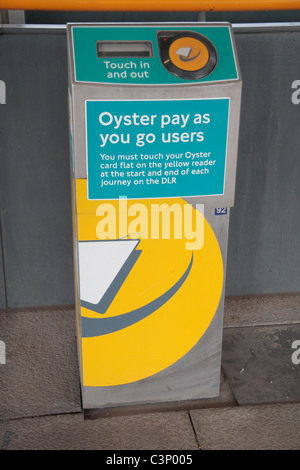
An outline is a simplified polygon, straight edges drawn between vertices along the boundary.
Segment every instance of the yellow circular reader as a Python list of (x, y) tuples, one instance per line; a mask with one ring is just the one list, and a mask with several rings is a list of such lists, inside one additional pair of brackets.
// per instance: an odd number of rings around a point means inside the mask
[(181, 37), (183, 38), (176, 39), (171, 45), (169, 49), (169, 56), (174, 65), (183, 70), (190, 71), (194, 71), (202, 69), (207, 63), (209, 59), (209, 52), (207, 46), (203, 42), (198, 39), (190, 37)]
[(217, 55), (217, 51), (211, 40), (202, 35), (191, 31), (179, 34), (171, 34), (168, 32), (161, 32), (158, 37), (161, 61), (165, 68), (172, 74), (185, 80), (197, 80), (207, 76), (215, 69), (218, 60)]

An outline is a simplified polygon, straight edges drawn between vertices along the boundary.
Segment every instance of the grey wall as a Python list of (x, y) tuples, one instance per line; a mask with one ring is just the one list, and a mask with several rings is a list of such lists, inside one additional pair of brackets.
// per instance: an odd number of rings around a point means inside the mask
[[(3, 262), (0, 255), (0, 307), (17, 307), (74, 304), (71, 209), (69, 166), (67, 96), (67, 59), (65, 30), (50, 33), (26, 31), (15, 33), (9, 30), (0, 35), (0, 79), (5, 81), (7, 88), (6, 104), (0, 106), (0, 195)], [(294, 28), (293, 32), (256, 30), (249, 32), (237, 29), (235, 33), (243, 80), (243, 94), (235, 208), (231, 212), (226, 295), (292, 292), (300, 291), (300, 216), (298, 192), (300, 185), (300, 105), (293, 105), (291, 99), (291, 85), (294, 80), (300, 80), (300, 28)]]
[(300, 210), (299, 206), (300, 170), (300, 105), (294, 105), (291, 100), (291, 85), (293, 81), (300, 78), (300, 32), (278, 32), (277, 33), (237, 34), (236, 38), (243, 79), (243, 93), (235, 207), (232, 210), (229, 243), (227, 287), (227, 294), (242, 294), (295, 292), (300, 290)]
[(1, 232), (0, 235), (0, 308), (2, 308), (6, 306), (6, 297), (5, 288), (4, 269), (3, 259), (2, 248), (2, 243)]
[(1, 34), (0, 39), (0, 61), (1, 79), (5, 81), (7, 91), (6, 104), (0, 107), (0, 127), (1, 131), (0, 152), (0, 192), (4, 266), (7, 301), (9, 307), (50, 305), (74, 303), (73, 284), (71, 209), (68, 134), (67, 73), (66, 34)]

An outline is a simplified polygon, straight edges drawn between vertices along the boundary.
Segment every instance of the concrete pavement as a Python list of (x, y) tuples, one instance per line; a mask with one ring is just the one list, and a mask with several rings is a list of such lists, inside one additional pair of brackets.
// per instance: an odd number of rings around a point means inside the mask
[(4, 450), (93, 450), (119, 451), (126, 450), (170, 450), (177, 451), (259, 449), (300, 449), (300, 359), (299, 343), (300, 339), (300, 295), (226, 298), (225, 307), (220, 397), (212, 399), (150, 405), (140, 408), (126, 408), (109, 410), (99, 418), (96, 412), (84, 413), (81, 407), (76, 345), (75, 316), (73, 307), (1, 311), (0, 316), (0, 339), (5, 345), (5, 363), (0, 361), (0, 448)]

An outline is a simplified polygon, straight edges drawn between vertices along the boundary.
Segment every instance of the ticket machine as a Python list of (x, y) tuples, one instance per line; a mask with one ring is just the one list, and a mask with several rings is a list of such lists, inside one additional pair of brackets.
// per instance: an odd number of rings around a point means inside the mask
[(68, 24), (70, 141), (73, 197), (74, 247), (78, 352), (84, 409), (105, 408), (216, 397), (219, 393), (229, 212), (234, 203), (241, 93), (241, 78), (231, 25), (226, 23), (198, 23), (110, 24)]

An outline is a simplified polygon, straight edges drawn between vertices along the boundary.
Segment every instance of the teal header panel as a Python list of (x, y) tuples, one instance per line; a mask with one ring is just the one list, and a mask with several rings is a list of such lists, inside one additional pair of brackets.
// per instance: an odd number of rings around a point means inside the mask
[[(215, 26), (171, 27), (165, 27), (161, 28), (149, 26), (100, 26), (72, 26), (74, 56), (75, 82), (145, 85), (162, 84), (173, 84), (228, 81), (239, 79), (232, 42), (230, 25), (220, 24)], [(162, 33), (168, 34), (173, 33), (183, 34), (182, 32), (200, 35), (208, 40), (212, 45), (216, 54), (216, 64), (212, 72), (206, 76), (191, 80), (174, 75), (167, 70), (163, 63), (159, 38)], [(136, 58), (133, 53), (130, 57), (117, 57), (112, 54), (99, 55), (98, 44), (102, 42), (109, 43), (128, 43), (132, 42), (150, 45), (150, 53), (144, 58), (139, 50)], [(186, 61), (191, 60), (186, 57)], [(180, 49), (184, 51), (185, 47)]]
[(134, 199), (152, 198), (200, 196), (209, 196), (222, 195), (224, 190), (229, 110), (230, 102), (228, 98), (178, 100), (104, 100), (86, 101), (87, 163), (88, 199), (117, 199), (121, 196)]

